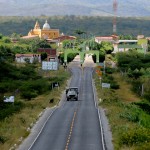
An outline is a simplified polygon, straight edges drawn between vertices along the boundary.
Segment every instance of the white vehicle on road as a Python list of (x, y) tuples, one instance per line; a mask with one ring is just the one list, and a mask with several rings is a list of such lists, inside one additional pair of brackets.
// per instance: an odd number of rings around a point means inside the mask
[(66, 95), (67, 101), (72, 100), (78, 101), (78, 87), (71, 87), (67, 89), (66, 90)]

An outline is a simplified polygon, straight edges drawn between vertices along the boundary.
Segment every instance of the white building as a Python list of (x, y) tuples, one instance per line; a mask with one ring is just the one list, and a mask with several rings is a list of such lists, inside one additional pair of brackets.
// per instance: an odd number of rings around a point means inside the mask
[(35, 61), (41, 62), (41, 55), (39, 54), (16, 54), (15, 57), (16, 62), (21, 63), (25, 63), (26, 61), (24, 60), (28, 59), (30, 63), (33, 63)]
[(99, 36), (95, 37), (95, 42), (100, 43), (103, 41), (112, 42), (113, 43), (114, 42), (114, 38), (111, 36)]

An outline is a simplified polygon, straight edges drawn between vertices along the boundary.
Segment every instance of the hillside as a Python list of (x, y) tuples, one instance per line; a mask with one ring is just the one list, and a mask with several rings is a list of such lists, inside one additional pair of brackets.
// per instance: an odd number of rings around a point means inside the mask
[[(112, 16), (113, 14), (113, 10), (112, 6), (113, 0), (107, 0), (107, 2), (102, 0), (75, 0), (77, 1), (69, 0), (42, 0), (44, 1), (38, 0), (27, 1), (25, 0), (9, 0), (9, 4), (8, 6), (8, 1), (2, 0), (0, 2), (0, 15), (3, 16), (37, 16), (44, 15), (48, 16), (59, 15), (77, 15), (104, 16)], [(118, 16), (149, 16), (150, 12), (149, 5), (150, 5), (150, 1), (148, 0), (131, 0), (133, 1), (127, 0), (120, 0), (118, 3)]]
[[(66, 16), (62, 17), (58, 16), (52, 17), (46, 17), (42, 16), (44, 17), (0, 17), (0, 33), (4, 34), (5, 35), (10, 35), (15, 32), (19, 34), (26, 35), (27, 35), (30, 30), (34, 28), (35, 22), (38, 20), (40, 24), (41, 28), (45, 22), (45, 20), (48, 20), (48, 22), (53, 29), (60, 29), (60, 33), (62, 33), (70, 35), (75, 35), (75, 30), (79, 29), (80, 30), (87, 32), (88, 35), (104, 36), (113, 34), (112, 33), (112, 26), (113, 18), (111, 17), (89, 17), (85, 16), (81, 17), (71, 16)], [(150, 25), (150, 19), (142, 18), (124, 18), (121, 17), (117, 18), (117, 33), (119, 34), (123, 34), (127, 35), (128, 34), (137, 36), (139, 34), (143, 34), (146, 36), (150, 36), (150, 28), (149, 23)]]

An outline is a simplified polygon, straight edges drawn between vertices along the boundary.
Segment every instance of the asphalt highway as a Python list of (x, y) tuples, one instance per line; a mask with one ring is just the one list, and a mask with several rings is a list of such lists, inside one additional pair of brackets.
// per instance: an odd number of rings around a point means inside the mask
[(61, 106), (57, 108), (48, 120), (42, 131), (28, 150), (104, 150), (104, 143), (102, 135), (101, 130), (98, 111), (94, 98), (94, 93), (92, 83), (92, 78), (93, 68), (91, 67), (84, 67), (83, 71), (80, 67), (76, 66), (73, 66), (75, 67), (71, 67), (72, 77), (70, 85), (70, 87), (78, 87), (79, 89), (79, 100), (77, 101), (65, 101)]

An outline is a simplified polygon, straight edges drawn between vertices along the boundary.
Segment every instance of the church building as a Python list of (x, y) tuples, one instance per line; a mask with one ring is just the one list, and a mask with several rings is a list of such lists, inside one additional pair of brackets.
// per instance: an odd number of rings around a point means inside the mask
[(28, 37), (30, 37), (36, 36), (42, 39), (51, 39), (58, 38), (60, 36), (59, 33), (59, 29), (51, 29), (49, 23), (48, 25), (47, 19), (45, 23), (46, 24), (44, 24), (42, 29), (41, 29), (39, 24), (37, 20), (36, 23), (33, 30), (32, 28), (30, 32), (29, 30)]

